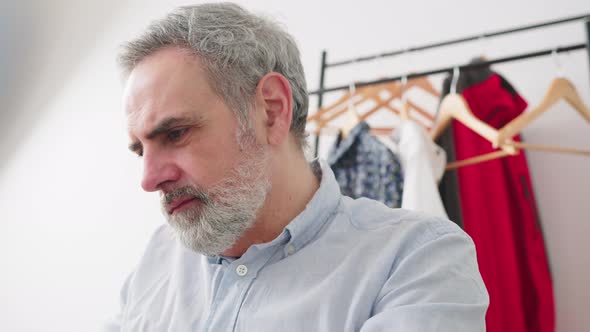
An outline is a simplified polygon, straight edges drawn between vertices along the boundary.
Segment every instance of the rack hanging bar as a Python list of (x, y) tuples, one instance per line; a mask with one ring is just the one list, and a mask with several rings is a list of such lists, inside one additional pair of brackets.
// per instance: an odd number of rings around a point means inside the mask
[(455, 39), (403, 49), (383, 53), (369, 56), (365, 56), (352, 59), (344, 60), (326, 64), (326, 67), (334, 67), (359, 62), (370, 61), (380, 58), (400, 55), (409, 52), (421, 51), (441, 47), (478, 40), (482, 38), (488, 38), (518, 32), (536, 29), (538, 28), (561, 24), (590, 18), (590, 13), (588, 14), (576, 16), (540, 23), (487, 33)]
[[(459, 70), (467, 70), (495, 64), (520, 60), (530, 58), (548, 55), (551, 55), (554, 51), (558, 53), (583, 49), (587, 49), (587, 43), (577, 44), (568, 46), (549, 49), (507, 57), (499, 58), (487, 61), (459, 66)], [(417, 73), (413, 73), (405, 75), (371, 81), (360, 82), (356, 82), (355, 85), (358, 88), (365, 86), (380, 84), (401, 80), (404, 76), (409, 79), (413, 78), (433, 75), (448, 72), (452, 72), (455, 66), (432, 70)], [(348, 85), (344, 85), (342, 86), (332, 87), (309, 92), (308, 95), (324, 94), (324, 93), (350, 89)]]

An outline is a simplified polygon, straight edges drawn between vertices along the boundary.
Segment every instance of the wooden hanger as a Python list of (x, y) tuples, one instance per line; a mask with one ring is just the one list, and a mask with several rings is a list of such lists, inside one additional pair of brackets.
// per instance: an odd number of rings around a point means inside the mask
[[(431, 132), (432, 139), (436, 140), (450, 124), (454, 118), (493, 144), (498, 141), (498, 131), (486, 123), (477, 118), (470, 109), (462, 95), (456, 93), (456, 87), (460, 73), (459, 68), (455, 66), (453, 73), (450, 87), (451, 89), (450, 93), (444, 97), (440, 105), (436, 122)], [(510, 155), (514, 155), (518, 153), (517, 149), (513, 146), (503, 144), (499, 147)]]
[(420, 87), (424, 91), (428, 92), (437, 98), (440, 98), (440, 93), (436, 90), (428, 79), (424, 76), (412, 79), (408, 81), (407, 76), (403, 76), (401, 84), (402, 84), (402, 94), (401, 98), (402, 104), (401, 112), (400, 116), (403, 121), (411, 119), (419, 123), (419, 122), (412, 118), (410, 114), (410, 108), (415, 110), (432, 123), (434, 122), (434, 117), (429, 113), (424, 110), (406, 98), (405, 97), (405, 91), (415, 86)]
[(429, 122), (434, 122), (434, 118), (431, 114), (420, 107), (411, 101), (404, 97), (405, 92), (413, 87), (419, 87), (424, 91), (429, 93), (435, 97), (440, 99), (440, 94), (433, 86), (429, 80), (425, 77), (421, 77), (409, 79), (409, 81), (406, 77), (402, 77), (401, 88), (402, 110), (402, 114), (400, 114), (402, 118), (412, 119), (410, 115), (410, 109), (414, 110), (421, 114), (425, 118), (431, 121)]
[(502, 150), (498, 150), (500, 151), (496, 151), (478, 156), (470, 158), (463, 160), (451, 162), (446, 165), (445, 170), (451, 170), (470, 165), (476, 164), (487, 161), (504, 157), (511, 155), (512, 154)]
[(330, 122), (336, 118), (349, 111), (350, 105), (349, 101), (353, 99), (352, 106), (355, 107), (368, 101), (371, 101), (378, 97), (380, 90), (379, 86), (370, 86), (368, 87), (364, 87), (356, 91), (354, 97), (350, 92), (344, 95), (337, 103), (319, 111), (307, 119), (308, 123), (314, 120), (318, 122), (316, 129), (316, 134), (319, 134), (322, 128), (326, 126)]
[(590, 110), (583, 102), (576, 90), (574, 85), (565, 78), (561, 77), (553, 80), (548, 89), (541, 103), (531, 110), (523, 113), (511, 121), (499, 130), (499, 134), (493, 146), (498, 146), (507, 140), (512, 138), (519, 133), (529, 124), (542, 114), (546, 112), (559, 100), (563, 99), (571, 105), (586, 121), (590, 122)]
[(337, 117), (347, 111), (349, 99), (354, 98), (353, 102), (355, 107), (356, 106), (378, 95), (382, 88), (389, 84), (393, 85), (395, 82), (387, 83), (380, 85), (375, 85), (356, 88), (355, 96), (351, 95), (350, 91), (344, 94), (334, 103), (327, 107), (322, 108), (307, 118), (307, 122), (325, 120), (325, 116), (332, 111), (333, 114), (329, 116), (329, 120), (323, 122), (328, 122), (332, 119)]
[[(425, 125), (420, 121), (410, 116), (410, 109), (414, 110), (433, 123), (435, 118), (429, 113), (414, 103), (408, 100), (403, 98), (404, 91), (412, 87), (419, 87), (425, 91), (439, 98), (439, 93), (432, 85), (428, 79), (424, 77), (420, 77), (414, 79), (406, 80), (402, 83), (391, 84), (382, 86), (383, 90), (389, 92), (390, 96), (384, 100), (380, 100), (378, 95), (374, 95), (373, 98), (376, 102), (375, 106), (361, 115), (363, 121), (376, 112), (383, 108), (388, 109), (405, 120), (411, 120), (420, 124), (428, 130), (430, 130), (429, 126)], [(399, 110), (390, 105), (390, 102), (398, 98), (402, 98), (402, 108)]]
[(384, 107), (400, 117), (401, 111), (394, 107), (390, 105), (392, 101), (400, 97), (402, 93), (402, 87), (398, 84), (394, 84), (396, 85), (384, 87), (384, 91), (385, 90), (390, 93), (390, 96), (383, 100), (381, 100), (377, 94), (373, 99), (377, 104), (369, 110), (365, 112), (361, 115), (362, 120), (366, 120), (370, 116)]
[[(519, 149), (536, 150), (550, 152), (574, 154), (590, 156), (590, 150), (586, 150), (540, 145), (517, 142), (512, 141), (505, 144), (513, 146)], [(448, 163), (444, 170), (451, 170), (466, 166), (512, 155), (504, 151), (500, 150), (459, 161)]]
[(550, 152), (562, 153), (583, 155), (590, 156), (590, 150), (586, 150), (573, 148), (568, 148), (555, 146), (551, 146), (535, 144), (525, 143), (513, 141), (508, 141), (504, 144), (508, 145), (513, 146), (520, 149), (535, 150)]
[[(498, 131), (479, 119), (472, 113), (463, 97), (456, 93), (451, 93), (443, 98), (439, 110), (437, 120), (431, 132), (432, 139), (435, 140), (439, 137), (450, 124), (452, 119), (459, 121), (466, 126), (487, 140), (492, 144), (497, 141)], [(516, 148), (510, 145), (504, 144), (499, 148), (512, 155), (517, 154)]]
[[(383, 108), (387, 109), (399, 115), (400, 111), (390, 105), (390, 102), (401, 96), (401, 88), (399, 82), (391, 82), (373, 86), (369, 89), (365, 88), (361, 91), (361, 95), (353, 101), (353, 107), (372, 99), (377, 104), (372, 108), (360, 115), (360, 122), (366, 120), (369, 116)], [(348, 93), (336, 103), (330, 106), (309, 117), (308, 121), (318, 120), (317, 132), (318, 132), (330, 122), (336, 118), (349, 111), (349, 107), (342, 107), (347, 105), (347, 101), (355, 98), (356, 94), (354, 96)], [(408, 87), (417, 86), (436, 96), (438, 93), (427, 79), (423, 78), (408, 80)], [(409, 105), (427, 119), (433, 119), (433, 116), (413, 103), (409, 102)], [(350, 120), (343, 128), (345, 132), (359, 122)], [(379, 93), (384, 91), (390, 92), (390, 96), (384, 100), (381, 100)], [(327, 115), (324, 115), (332, 110), (336, 110)]]
[[(401, 111), (391, 105), (391, 101), (401, 97), (402, 93), (400, 82), (395, 81), (376, 85), (362, 87), (353, 92), (352, 90), (342, 96), (333, 104), (327, 107), (321, 109), (307, 118), (308, 123), (313, 121), (317, 121), (316, 134), (319, 135), (323, 128), (327, 128), (328, 123), (347, 112), (347, 117), (344, 124), (340, 128), (344, 137), (359, 123), (366, 120), (369, 116), (382, 109), (387, 109), (399, 116), (408, 118), (420, 124), (428, 131), (432, 128), (423, 121), (412, 117), (410, 111), (414, 111), (418, 113), (425, 119), (434, 122), (434, 118), (431, 114), (412, 102), (408, 100), (402, 106), (403, 110)], [(425, 76), (408, 80), (404, 90), (414, 87), (417, 87), (430, 94), (438, 98), (440, 94)], [(355, 107), (368, 101), (373, 101), (376, 105), (362, 114), (356, 112)], [(390, 134), (394, 127), (381, 127), (370, 132), (383, 135), (388, 129)], [(385, 92), (391, 94), (385, 100), (381, 99), (380, 93)]]
[(402, 106), (400, 114), (400, 119), (401, 117), (402, 121), (407, 121), (411, 120), (410, 115), (409, 107), (410, 107), (408, 100), (404, 99), (402, 102)]
[(423, 76), (415, 78), (412, 78), (407, 80), (407, 88), (405, 89), (408, 89), (415, 86), (415, 87), (419, 87), (423, 90), (438, 98), (440, 97), (440, 92), (435, 88), (427, 77)]
[[(451, 84), (451, 90), (449, 94), (443, 98), (440, 105), (435, 123), (433, 128), (430, 132), (432, 140), (436, 140), (450, 124), (453, 119), (457, 120), (487, 140), (492, 144), (497, 141), (498, 131), (476, 117), (469, 108), (465, 100), (461, 95), (456, 93), (456, 86), (459, 74), (459, 68), (455, 67), (453, 73)], [(448, 163), (445, 169), (450, 170), (465, 166), (474, 164), (511, 155), (515, 155), (519, 152), (515, 146), (503, 145), (501, 150), (459, 161)]]
[(342, 137), (347, 137), (351, 130), (359, 124), (362, 120), (362, 119), (355, 107), (353, 101), (354, 95), (355, 97), (356, 90), (354, 82), (350, 84), (349, 92), (351, 96), (348, 100), (348, 107), (346, 108), (346, 112), (347, 116), (346, 121), (341, 127), (341, 131)]
[[(492, 144), (496, 141), (499, 134), (497, 130), (481, 120), (474, 115), (462, 95), (456, 93), (456, 86), (459, 74), (459, 68), (455, 67), (451, 84), (451, 92), (443, 98), (438, 111), (437, 120), (431, 132), (431, 139), (436, 140), (450, 124), (453, 119), (457, 120), (487, 140)], [(452, 162), (447, 164), (446, 171), (495, 159), (518, 154), (518, 148), (508, 145), (503, 145), (500, 150), (462, 160)]]
[[(563, 98), (581, 113), (584, 118), (590, 122), (590, 112), (588, 112), (588, 108), (584, 105), (571, 82), (563, 78), (559, 78), (553, 81), (553, 82), (540, 105), (531, 112), (524, 113), (506, 125), (500, 130), (496, 130), (482, 122), (483, 126), (476, 121), (469, 119), (473, 116), (462, 96), (456, 95), (462, 99), (461, 103), (455, 96), (453, 103), (460, 104), (464, 106), (446, 106), (452, 110), (447, 112), (453, 113), (455, 118), (460, 117), (461, 122), (480, 134), (483, 137), (491, 141), (494, 147), (498, 147), (499, 143), (502, 142), (501, 151), (497, 151), (459, 161), (452, 162), (446, 166), (446, 170), (450, 170), (516, 154), (518, 150), (512, 151), (505, 147), (511, 147), (519, 150), (522, 149), (539, 150), (543, 151), (576, 154), (590, 156), (590, 150), (586, 150), (540, 145), (531, 144), (513, 141), (512, 138), (520, 131), (515, 128), (523, 127), (543, 112), (561, 98)], [(435, 128), (431, 133), (433, 138), (437, 138), (450, 122), (451, 118), (443, 112), (442, 117)], [(442, 111), (444, 102), (448, 95), (441, 104), (441, 111)], [(452, 90), (455, 86), (451, 82)], [(531, 115), (525, 116), (530, 113)]]
[[(387, 91), (397, 98), (401, 92), (399, 88), (399, 82), (394, 81), (376, 85), (361, 87), (363, 88), (357, 88), (355, 94), (357, 97), (354, 103), (355, 106), (360, 104), (369, 99), (379, 100), (379, 93), (383, 91)], [(330, 106), (322, 108), (307, 118), (307, 122), (322, 120), (322, 122), (326, 123), (339, 116), (347, 111), (347, 102), (352, 96), (349, 92), (340, 97), (340, 99)], [(408, 80), (408, 88), (414, 87), (418, 87), (430, 94), (438, 98), (440, 94), (434, 87), (426, 77), (419, 77)], [(413, 103), (410, 102), (410, 106), (426, 118), (433, 120), (433, 116)], [(325, 117), (326, 114), (332, 112), (331, 116)]]

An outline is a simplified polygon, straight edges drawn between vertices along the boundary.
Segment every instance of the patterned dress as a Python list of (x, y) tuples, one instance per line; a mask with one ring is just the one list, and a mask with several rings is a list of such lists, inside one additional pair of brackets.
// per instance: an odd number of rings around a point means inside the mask
[(366, 122), (362, 122), (352, 129), (347, 137), (343, 139), (339, 136), (328, 157), (328, 162), (334, 173), (343, 194), (354, 198), (365, 197), (379, 201), (392, 208), (400, 208), (403, 190), (403, 179), (402, 170), (398, 157), (376, 138), (370, 134), (370, 128)]

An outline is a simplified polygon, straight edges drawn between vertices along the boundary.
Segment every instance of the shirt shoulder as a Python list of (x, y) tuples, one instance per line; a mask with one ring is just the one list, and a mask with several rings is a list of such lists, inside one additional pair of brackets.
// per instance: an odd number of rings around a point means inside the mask
[(411, 246), (418, 246), (422, 244), (436, 239), (447, 234), (452, 234), (467, 238), (471, 243), (471, 240), (467, 234), (453, 222), (448, 219), (423, 212), (409, 210), (398, 208), (391, 208), (377, 201), (364, 198), (354, 199), (344, 196), (337, 212), (358, 232), (365, 235), (370, 238), (379, 233), (381, 238), (385, 233), (392, 240), (398, 242), (411, 242)]
[(372, 303), (372, 315), (363, 325), (362, 331), (408, 330), (415, 331), (485, 331), (485, 314), (490, 301), (478, 267), (475, 248), (472, 240), (464, 231), (448, 219), (421, 212), (399, 209), (391, 209), (378, 202), (367, 199), (352, 199), (344, 196), (337, 212), (340, 219), (335, 222), (340, 225), (339, 234), (349, 234), (350, 251), (345, 254), (354, 256), (357, 264), (363, 264), (362, 272), (376, 279), (371, 281), (379, 287)]
[(369, 230), (392, 227), (400, 227), (420, 224), (423, 226), (446, 229), (461, 230), (453, 222), (447, 219), (424, 212), (409, 210), (401, 208), (391, 208), (378, 201), (366, 198), (353, 199), (343, 195), (342, 201), (338, 208), (338, 212), (348, 217), (352, 225), (359, 229)]

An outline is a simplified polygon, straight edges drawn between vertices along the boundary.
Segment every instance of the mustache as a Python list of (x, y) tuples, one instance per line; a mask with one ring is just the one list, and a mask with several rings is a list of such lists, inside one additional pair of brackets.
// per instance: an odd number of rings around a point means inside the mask
[(167, 206), (172, 203), (176, 199), (188, 196), (199, 200), (205, 204), (211, 203), (210, 193), (209, 195), (206, 190), (198, 188), (191, 186), (184, 186), (172, 190), (163, 194), (161, 198), (161, 202), (163, 206)]

